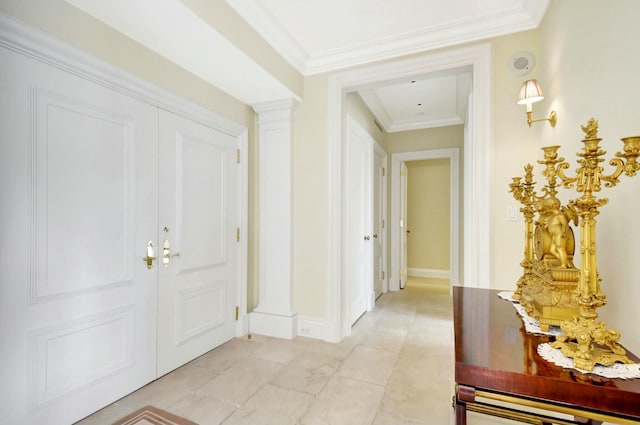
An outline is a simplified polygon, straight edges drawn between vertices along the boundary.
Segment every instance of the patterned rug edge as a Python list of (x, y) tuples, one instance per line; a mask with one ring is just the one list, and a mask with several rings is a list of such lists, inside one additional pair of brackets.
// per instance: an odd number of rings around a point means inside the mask
[(154, 425), (199, 425), (187, 419), (155, 407), (151, 406), (146, 406), (138, 410), (113, 423), (113, 425), (123, 425), (148, 424), (150, 423)]

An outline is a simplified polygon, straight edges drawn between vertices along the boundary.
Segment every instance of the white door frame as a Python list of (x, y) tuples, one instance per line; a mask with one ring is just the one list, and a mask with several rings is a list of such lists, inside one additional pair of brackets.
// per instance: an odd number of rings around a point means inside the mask
[[(381, 226), (382, 228), (379, 236), (381, 239), (381, 248), (382, 264), (381, 268), (384, 273), (384, 277), (382, 280), (382, 292), (384, 293), (389, 291), (388, 283), (389, 279), (387, 256), (387, 249), (388, 231), (389, 225), (387, 217), (387, 205), (388, 169), (388, 156), (386, 151), (374, 140), (374, 155), (377, 153), (381, 155), (383, 164), (384, 174), (381, 176), (375, 174), (375, 169), (373, 178), (378, 180), (380, 183), (380, 201), (382, 206), (379, 219), (385, 224)], [(372, 308), (375, 307), (375, 293), (372, 302)], [(374, 181), (374, 191), (375, 189), (375, 179)]]
[(401, 239), (399, 223), (400, 217), (400, 174), (401, 164), (410, 161), (433, 159), (448, 159), (450, 163), (450, 244), (449, 260), (450, 264), (450, 286), (459, 285), (459, 148), (449, 148), (409, 152), (395, 153), (391, 155), (391, 212), (390, 229), (391, 235), (390, 243), (391, 265), (389, 284), (390, 290), (398, 290), (400, 286), (400, 259)]
[(471, 66), (473, 70), (472, 78), (471, 125), (464, 149), (464, 181), (474, 183), (465, 185), (464, 198), (464, 226), (465, 230), (464, 253), (464, 285), (490, 288), (491, 274), (490, 168), (491, 112), (492, 103), (491, 46), (488, 42), (476, 45), (380, 64), (376, 64), (335, 74), (328, 78), (328, 123), (327, 134), (328, 156), (328, 188), (327, 299), (326, 340), (339, 341), (350, 332), (346, 317), (346, 286), (341, 278), (342, 258), (341, 242), (342, 226), (342, 144), (345, 137), (346, 93), (368, 87), (372, 87), (393, 79), (407, 78), (427, 73), (467, 66)]

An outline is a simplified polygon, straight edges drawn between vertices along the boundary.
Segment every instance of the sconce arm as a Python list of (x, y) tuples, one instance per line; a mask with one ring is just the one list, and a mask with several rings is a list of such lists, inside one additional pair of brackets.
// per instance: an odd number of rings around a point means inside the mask
[(532, 119), (532, 111), (528, 111), (527, 114), (527, 122), (530, 128), (532, 124), (532, 123), (536, 122), (545, 121), (549, 121), (551, 127), (555, 127), (555, 126), (557, 122), (557, 114), (555, 111), (551, 111), (549, 117), (545, 118), (536, 119)]

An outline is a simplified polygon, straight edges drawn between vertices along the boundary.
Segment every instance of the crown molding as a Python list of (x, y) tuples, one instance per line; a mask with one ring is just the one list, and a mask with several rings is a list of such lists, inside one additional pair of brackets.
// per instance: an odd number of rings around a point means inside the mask
[(532, 2), (521, 1), (515, 2), (513, 8), (491, 13), (471, 19), (464, 19), (441, 25), (422, 28), (417, 30), (330, 50), (307, 53), (299, 44), (258, 0), (225, 0), (233, 8), (286, 60), (302, 74), (306, 76), (337, 70), (400, 56), (481, 40), (536, 28), (543, 17), (550, 0), (543, 0)]
[(253, 0), (225, 0), (229, 7), (233, 9), (269, 44), (288, 62), (300, 73), (304, 75), (304, 70), (309, 59), (307, 53), (297, 41), (273, 16), (263, 5), (261, 2)]
[(464, 120), (456, 115), (445, 117), (429, 117), (419, 120), (415, 120), (408, 122), (397, 122), (392, 124), (386, 131), (390, 133), (434, 128), (464, 124)]

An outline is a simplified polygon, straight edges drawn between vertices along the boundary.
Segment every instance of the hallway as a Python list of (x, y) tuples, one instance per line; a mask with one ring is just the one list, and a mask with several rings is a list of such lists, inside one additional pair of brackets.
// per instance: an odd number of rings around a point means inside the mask
[[(413, 278), (409, 280), (404, 291), (385, 293), (377, 300), (375, 309), (363, 315), (355, 325), (351, 336), (336, 344), (300, 337), (291, 341), (254, 335), (252, 339), (236, 338), (85, 419), (76, 425), (107, 425), (145, 405), (152, 405), (187, 418), (201, 425), (235, 424), (276, 425), (298, 424), (305, 425), (339, 424), (350, 425), (400, 425), (453, 424), (453, 347), (451, 298), (445, 281)], [(468, 422), (473, 425), (503, 423), (507, 422), (469, 413)]]

